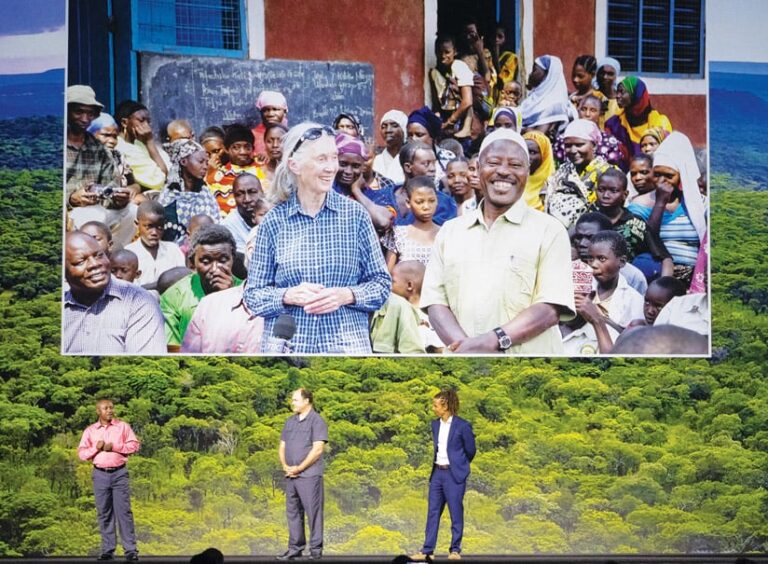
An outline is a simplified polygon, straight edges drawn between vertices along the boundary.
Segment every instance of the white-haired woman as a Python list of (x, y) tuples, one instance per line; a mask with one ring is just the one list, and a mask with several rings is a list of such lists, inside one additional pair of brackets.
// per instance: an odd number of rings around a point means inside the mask
[(259, 229), (249, 270), (244, 299), (252, 313), (265, 318), (265, 342), (271, 337), (277, 316), (287, 313), (296, 320), (296, 332), (292, 339), (292, 351), (298, 354), (321, 354), (326, 353), (365, 354), (371, 352), (367, 315), (380, 308), (389, 296), (391, 281), (370, 217), (360, 205), (334, 192), (331, 188), (339, 166), (334, 130), (314, 123), (302, 123), (290, 129), (283, 139), (283, 155), (275, 173), (271, 195), (276, 206), (268, 213)]

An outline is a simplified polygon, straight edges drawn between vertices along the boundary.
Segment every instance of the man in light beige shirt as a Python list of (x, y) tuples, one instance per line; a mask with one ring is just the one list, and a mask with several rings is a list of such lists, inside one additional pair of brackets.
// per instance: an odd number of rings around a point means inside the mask
[(456, 353), (509, 353), (536, 355), (563, 354), (562, 342), (557, 325), (558, 321), (571, 319), (574, 315), (570, 244), (567, 233), (557, 220), (527, 206), (522, 196), (528, 177), (529, 163), (526, 143), (519, 134), (509, 129), (500, 129), (485, 138), (479, 156), (480, 182), (484, 198), (477, 209), (445, 223), (437, 236), (432, 256), (426, 271), (420, 305), (426, 311), (440, 338)]

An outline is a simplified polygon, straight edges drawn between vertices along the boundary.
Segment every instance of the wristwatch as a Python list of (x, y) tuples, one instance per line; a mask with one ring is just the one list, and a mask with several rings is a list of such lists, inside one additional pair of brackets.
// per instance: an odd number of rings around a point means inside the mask
[(499, 349), (502, 351), (508, 350), (513, 344), (510, 338), (501, 327), (498, 327), (493, 330), (497, 337)]

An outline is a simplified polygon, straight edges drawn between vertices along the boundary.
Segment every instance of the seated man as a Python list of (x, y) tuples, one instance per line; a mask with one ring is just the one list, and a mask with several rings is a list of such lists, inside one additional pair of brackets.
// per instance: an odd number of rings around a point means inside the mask
[[(227, 289), (211, 293), (201, 299), (187, 327), (181, 347), (181, 352), (213, 354), (238, 353), (256, 354), (262, 352), (262, 344), (264, 319), (251, 313), (243, 299), (244, 283)], [(244, 258), (246, 271), (248, 266), (248, 255)]]
[(78, 231), (67, 234), (65, 245), (65, 277), (69, 287), (64, 296), (62, 347), (64, 353), (94, 355), (125, 354), (161, 354), (165, 352), (165, 338), (163, 328), (163, 317), (157, 303), (147, 291), (130, 283), (117, 279), (111, 275), (109, 259), (94, 238)]
[(444, 343), (455, 353), (472, 353), (556, 354), (563, 351), (557, 321), (573, 318), (575, 310), (571, 269), (571, 252), (567, 232), (557, 220), (529, 207), (522, 198), (529, 172), (529, 157), (526, 142), (513, 129), (499, 129), (487, 136), (480, 147), (479, 168), (481, 189), (485, 196), (476, 209), (444, 224), (437, 236), (432, 257), (426, 269), (420, 306), (428, 312), (430, 321)]
[(242, 284), (242, 280), (233, 276), (232, 268), (236, 251), (235, 242), (230, 232), (224, 226), (213, 224), (200, 229), (192, 236), (190, 254), (195, 272), (183, 278), (164, 292), (161, 296), (160, 304), (165, 320), (166, 336), (168, 352), (178, 352), (190, 321), (201, 299), (206, 295)]
[(232, 186), (232, 192), (236, 205), (236, 210), (231, 213), (220, 223), (230, 230), (235, 240), (238, 253), (244, 254), (247, 240), (251, 231), (255, 225), (255, 213), (259, 200), (263, 198), (261, 183), (257, 177), (248, 173), (243, 173), (236, 177)]
[(104, 146), (89, 130), (101, 113), (102, 105), (96, 100), (92, 89), (88, 86), (77, 85), (67, 88), (67, 131), (66, 182), (68, 215), (72, 225), (77, 230), (89, 221), (98, 221), (106, 224), (116, 237), (115, 245), (118, 250), (129, 242), (132, 235), (136, 206), (130, 202), (134, 192), (123, 181), (121, 170), (109, 148)]
[(218, 171), (210, 178), (209, 187), (217, 201), (224, 217), (237, 207), (233, 193), (233, 185), (235, 180), (240, 174), (247, 173), (262, 179), (264, 174), (261, 168), (256, 164), (253, 155), (254, 136), (250, 129), (240, 124), (233, 124), (225, 128), (224, 144), (229, 160), (225, 165), (219, 167)]
[(164, 229), (164, 208), (160, 203), (154, 200), (147, 200), (138, 206), (136, 224), (138, 228), (139, 238), (125, 248), (138, 256), (140, 274), (136, 282), (143, 286), (154, 286), (162, 273), (172, 268), (185, 265), (185, 256), (175, 243), (162, 240)]
[(151, 118), (147, 107), (140, 103), (132, 100), (125, 100), (118, 105), (115, 118), (120, 129), (120, 135), (118, 139), (117, 149), (125, 158), (126, 162), (130, 165), (135, 181), (140, 185), (142, 190), (160, 190), (164, 187), (170, 164), (170, 159), (163, 149), (156, 143), (151, 126)]

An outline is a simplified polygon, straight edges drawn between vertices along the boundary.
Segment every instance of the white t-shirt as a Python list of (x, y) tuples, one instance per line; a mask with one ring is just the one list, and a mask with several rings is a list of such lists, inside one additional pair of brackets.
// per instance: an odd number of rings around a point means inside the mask
[(185, 258), (183, 253), (179, 247), (174, 243), (166, 241), (160, 241), (156, 260), (150, 253), (143, 244), (139, 238), (138, 240), (126, 246), (125, 249), (134, 252), (138, 257), (141, 274), (133, 283), (144, 286), (156, 282), (162, 273), (173, 268), (181, 266), (185, 266)]

